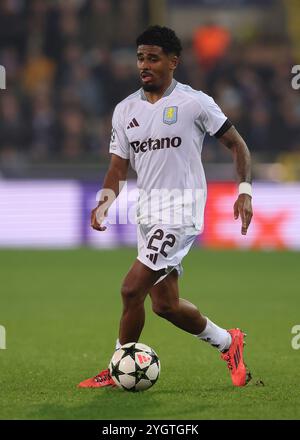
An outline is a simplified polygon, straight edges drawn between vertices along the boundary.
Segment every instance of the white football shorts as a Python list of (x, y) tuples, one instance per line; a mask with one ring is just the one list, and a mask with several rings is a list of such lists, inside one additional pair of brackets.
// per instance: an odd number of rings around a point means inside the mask
[(150, 268), (155, 271), (165, 269), (166, 273), (159, 278), (156, 284), (166, 277), (173, 269), (177, 270), (179, 277), (184, 272), (181, 264), (182, 259), (186, 256), (193, 244), (196, 238), (198, 233), (191, 235), (189, 230), (185, 226), (167, 225), (163, 224), (152, 226), (144, 224), (137, 224), (137, 231), (138, 253), (137, 259)]

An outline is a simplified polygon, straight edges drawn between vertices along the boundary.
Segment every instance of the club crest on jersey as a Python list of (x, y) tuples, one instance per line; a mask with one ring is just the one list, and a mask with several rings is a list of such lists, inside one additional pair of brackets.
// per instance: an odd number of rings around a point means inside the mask
[(178, 107), (176, 106), (170, 106), (172, 107), (168, 107), (164, 108), (163, 117), (163, 122), (169, 125), (176, 123), (177, 121)]

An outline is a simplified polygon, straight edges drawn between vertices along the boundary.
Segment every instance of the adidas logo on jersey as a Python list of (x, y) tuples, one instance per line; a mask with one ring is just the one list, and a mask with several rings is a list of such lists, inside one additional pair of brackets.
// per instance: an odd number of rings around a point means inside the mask
[(139, 124), (135, 118), (133, 118), (129, 125), (128, 124), (127, 129), (134, 128), (134, 127), (138, 127), (139, 125)]
[(167, 137), (166, 138), (156, 139), (149, 138), (148, 140), (143, 142), (137, 141), (130, 142), (130, 145), (133, 149), (135, 153), (150, 151), (173, 147), (176, 148), (180, 146), (183, 140), (179, 137), (175, 137), (171, 138)]

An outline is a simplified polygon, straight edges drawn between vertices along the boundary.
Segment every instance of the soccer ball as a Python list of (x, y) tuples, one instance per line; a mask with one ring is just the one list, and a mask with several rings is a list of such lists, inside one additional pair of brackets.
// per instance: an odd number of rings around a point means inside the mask
[(158, 357), (154, 350), (145, 344), (132, 342), (123, 345), (122, 347), (115, 351), (109, 365), (109, 370), (111, 375), (117, 386), (127, 391), (142, 391), (148, 389), (154, 385), (158, 379), (160, 372), (160, 362)]

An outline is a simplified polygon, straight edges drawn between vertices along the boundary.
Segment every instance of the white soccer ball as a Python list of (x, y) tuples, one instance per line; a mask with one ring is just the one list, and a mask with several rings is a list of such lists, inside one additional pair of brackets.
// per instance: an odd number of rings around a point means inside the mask
[(123, 345), (120, 349), (116, 350), (109, 364), (109, 370), (112, 377), (117, 386), (127, 391), (143, 391), (148, 389), (154, 385), (158, 379), (160, 374), (160, 362), (158, 357), (154, 350), (145, 344), (132, 342)]

